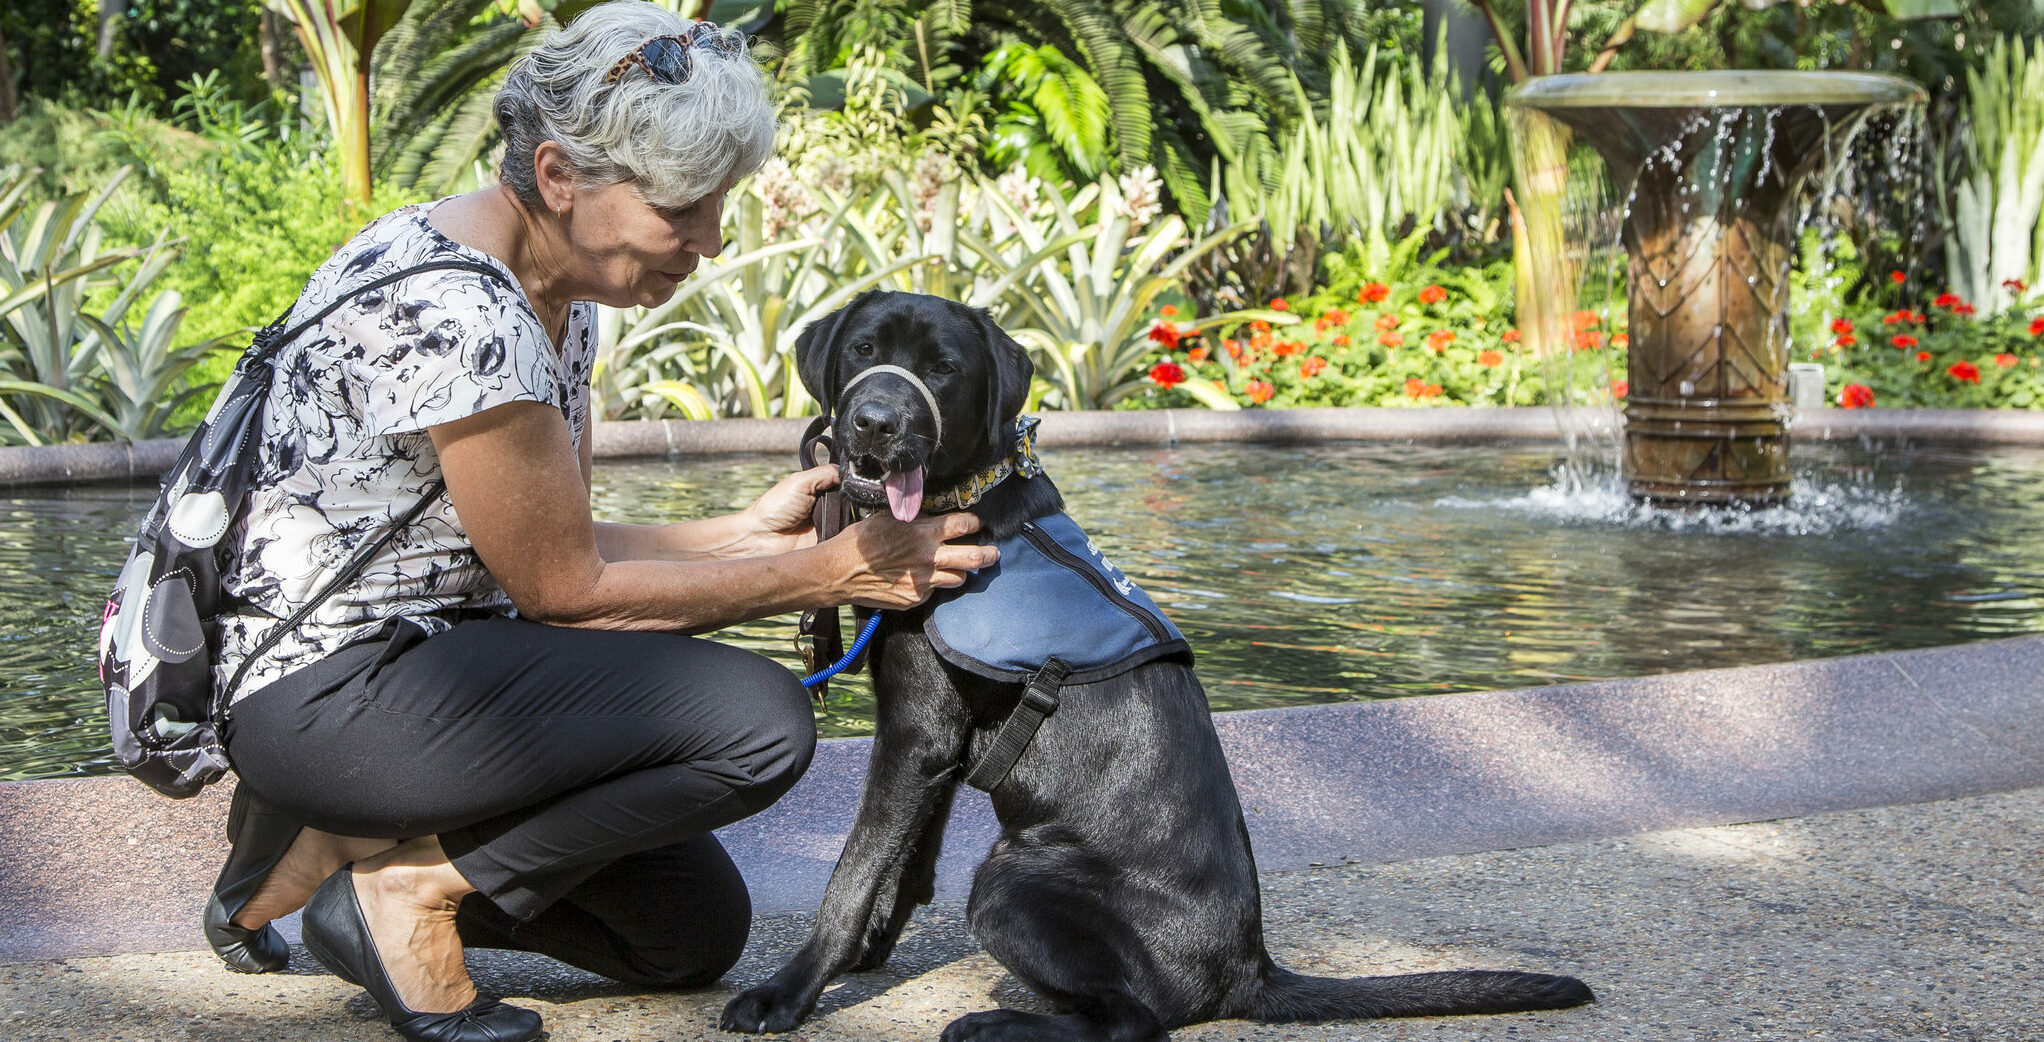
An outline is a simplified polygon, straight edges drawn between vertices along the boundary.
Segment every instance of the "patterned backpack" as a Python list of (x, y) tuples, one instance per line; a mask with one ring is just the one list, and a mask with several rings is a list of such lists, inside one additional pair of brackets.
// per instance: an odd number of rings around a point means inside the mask
[(113, 749), (129, 774), (173, 799), (192, 796), (231, 768), (219, 735), (219, 710), (229, 703), (247, 668), (358, 573), (440, 493), (441, 485), (430, 487), (412, 511), (359, 551), (332, 581), (269, 633), (216, 695), (214, 672), (216, 615), (224, 608), (220, 577), (231, 564), (228, 534), (244, 514), (257, 465), (256, 449), (279, 350), (349, 300), (429, 269), (467, 269), (504, 282), (501, 271), (476, 261), (444, 261), (424, 264), (382, 276), (328, 304), (308, 320), (286, 329), (288, 313), (262, 330), (238, 362), (211, 409), (164, 480), (104, 612), (98, 644), (100, 678), (105, 695)]

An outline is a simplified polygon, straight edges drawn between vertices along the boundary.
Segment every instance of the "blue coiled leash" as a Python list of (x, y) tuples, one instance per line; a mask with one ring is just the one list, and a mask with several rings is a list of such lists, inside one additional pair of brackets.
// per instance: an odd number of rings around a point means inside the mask
[(868, 642), (876, 630), (880, 620), (880, 613), (876, 610), (868, 619), (843, 657), (830, 666), (804, 678), (801, 682), (805, 688), (813, 688), (823, 683), (852, 665), (859, 658)]

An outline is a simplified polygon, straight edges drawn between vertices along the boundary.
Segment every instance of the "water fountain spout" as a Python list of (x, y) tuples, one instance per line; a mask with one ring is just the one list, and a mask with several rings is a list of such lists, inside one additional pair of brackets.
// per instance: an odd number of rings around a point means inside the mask
[[(1536, 77), (1510, 90), (1506, 105), (1545, 116), (1597, 151), (1624, 210), (1620, 234), (1627, 261), (1629, 341), (1623, 470), (1632, 496), (1654, 503), (1768, 505), (1789, 497), (1788, 276), (1796, 248), (1798, 200), (1809, 177), (1823, 169), (1872, 111), (1924, 103), (1923, 90), (1896, 77), (1855, 73), (1724, 71), (1692, 73), (1611, 73)], [(1543, 184), (1568, 176), (1552, 150), (1538, 158), (1520, 141), (1520, 196), (1539, 196)], [(1550, 300), (1526, 300), (1522, 285), (1521, 313), (1553, 306)]]

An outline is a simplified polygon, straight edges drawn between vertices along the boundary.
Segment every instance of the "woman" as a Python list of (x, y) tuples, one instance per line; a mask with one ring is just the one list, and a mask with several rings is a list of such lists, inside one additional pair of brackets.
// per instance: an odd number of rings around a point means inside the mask
[[(794, 677), (768, 659), (683, 635), (818, 605), (910, 606), (995, 560), (991, 547), (947, 544), (978, 526), (964, 513), (904, 525), (882, 516), (819, 544), (806, 521), (815, 496), (837, 480), (829, 467), (794, 474), (736, 515), (648, 528), (592, 521), (588, 420), (593, 304), (657, 306), (719, 246), (724, 197), (769, 155), (775, 122), (763, 75), (737, 34), (680, 19), (640, 0), (618, 0), (589, 11), (517, 64), (495, 102), (506, 145), (502, 185), (389, 214), (365, 228), (311, 278), (293, 320), (347, 301), (283, 349), (260, 444), (262, 467), (227, 588), (244, 606), (221, 618), (221, 677), (247, 665), (223, 728), (240, 780), (229, 828), (234, 847), (207, 912), (207, 936), (231, 967), (253, 973), (282, 967), (287, 952), (270, 921), (303, 906), (306, 947), (335, 973), (366, 988), (407, 1038), (502, 1042), (538, 1036), (538, 1014), (478, 997), (461, 963), (463, 943), (535, 950), (619, 980), (661, 986), (709, 983), (737, 960), (750, 922), (745, 886), (710, 830), (766, 808), (798, 779), (814, 749), (814, 718)], [(364, 570), (267, 652), (250, 654), (361, 550), (397, 529)], [(421, 271), (374, 292), (360, 289), (389, 273), (450, 262), (471, 267)]]

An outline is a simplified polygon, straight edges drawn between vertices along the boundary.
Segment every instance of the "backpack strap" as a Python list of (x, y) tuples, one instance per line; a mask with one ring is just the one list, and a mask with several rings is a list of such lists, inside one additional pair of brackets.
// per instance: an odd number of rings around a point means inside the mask
[(291, 616), (269, 633), (260, 644), (244, 658), (217, 699), (220, 720), (226, 719), (234, 691), (238, 688), (252, 664), (276, 645), (284, 635), (294, 630), (343, 586), (355, 579), (373, 558), (392, 542), (399, 532), (410, 526), (445, 489), (445, 480), (436, 479), (404, 516), (382, 532), (377, 539), (356, 553), (341, 571)]
[(502, 271), (492, 265), (470, 260), (447, 260), (424, 263), (384, 275), (337, 297), (311, 317), (278, 333), (290, 316), (288, 311), (258, 333), (246, 357), (258, 361), (268, 358), (305, 331), (321, 322), (345, 303), (371, 291), (428, 271), (441, 270), (466, 270), (487, 276), (515, 289)]

